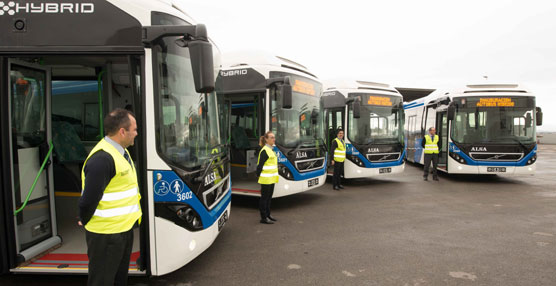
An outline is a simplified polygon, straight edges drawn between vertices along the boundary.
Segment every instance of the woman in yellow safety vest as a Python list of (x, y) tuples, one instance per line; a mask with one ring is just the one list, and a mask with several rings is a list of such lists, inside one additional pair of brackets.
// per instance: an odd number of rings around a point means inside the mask
[(267, 131), (264, 135), (260, 137), (259, 142), (261, 149), (258, 156), (257, 175), (259, 177), (258, 182), (261, 186), (261, 195), (259, 205), (260, 214), (261, 218), (260, 223), (269, 224), (273, 224), (276, 220), (270, 213), (270, 202), (273, 195), (275, 182), (276, 184), (279, 178), (278, 171), (278, 162), (276, 153), (272, 150), (275, 143), (275, 136), (271, 131)]
[(346, 147), (345, 143), (343, 139), (344, 133), (342, 129), (337, 129), (337, 137), (332, 141), (331, 148), (331, 154), (332, 158), (331, 163), (334, 167), (333, 180), (333, 189), (336, 190), (344, 189), (344, 187), (341, 183), (341, 174), (343, 174), (344, 167), (344, 163), (346, 156)]

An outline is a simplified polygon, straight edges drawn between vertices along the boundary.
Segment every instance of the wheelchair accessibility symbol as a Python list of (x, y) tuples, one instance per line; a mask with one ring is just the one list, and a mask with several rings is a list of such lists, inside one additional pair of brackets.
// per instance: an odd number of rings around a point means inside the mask
[(154, 190), (157, 195), (162, 196), (166, 195), (170, 190), (168, 182), (164, 181), (158, 181), (154, 186)]

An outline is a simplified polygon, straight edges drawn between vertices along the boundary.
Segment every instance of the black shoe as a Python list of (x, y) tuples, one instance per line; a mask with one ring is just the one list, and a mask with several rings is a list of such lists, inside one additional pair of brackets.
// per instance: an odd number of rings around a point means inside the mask
[(343, 185), (339, 185), (337, 186), (341, 189), (344, 189), (344, 186)]
[(270, 215), (268, 215), (270, 216), (266, 217), (272, 221), (276, 222), (277, 220), (277, 219)]
[(435, 181), (439, 181), (438, 177), (433, 177), (434, 182)]
[(423, 178), (424, 181), (428, 181), (428, 178), (426, 177)]
[(261, 218), (260, 223), (265, 224), (273, 224), (275, 223), (268, 218), (264, 218), (266, 219), (262, 219)]
[(335, 186), (333, 188), (334, 190), (338, 190), (339, 192), (340, 188), (336, 186)]

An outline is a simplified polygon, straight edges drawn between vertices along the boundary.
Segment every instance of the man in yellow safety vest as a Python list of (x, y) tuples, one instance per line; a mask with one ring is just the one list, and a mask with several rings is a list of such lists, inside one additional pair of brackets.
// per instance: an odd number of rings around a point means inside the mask
[(130, 257), (133, 244), (133, 228), (139, 225), (142, 214), (136, 169), (126, 148), (134, 144), (134, 139), (137, 135), (137, 126), (136, 121), (132, 113), (124, 109), (119, 108), (108, 114), (104, 120), (104, 128), (107, 135), (95, 146), (86, 159), (82, 172), (82, 192), (79, 202), (79, 225), (84, 226), (86, 232), (87, 254), (89, 259), (88, 272), (89, 270), (88, 285), (126, 285), (128, 273)]
[(433, 180), (438, 181), (437, 169), (438, 165), (439, 156), (439, 152), (441, 144), (440, 143), (440, 139), (438, 135), (436, 135), (436, 131), (434, 127), (429, 127), (429, 134), (425, 135), (422, 141), (422, 146), (424, 149), (424, 169), (423, 180), (428, 181), (429, 168), (432, 160), (433, 166), (432, 170), (433, 174)]
[(344, 167), (344, 163), (346, 156), (346, 147), (345, 142), (343, 139), (344, 135), (344, 131), (342, 129), (338, 129), (337, 133), (337, 137), (332, 141), (331, 148), (331, 154), (332, 158), (331, 163), (334, 167), (333, 180), (333, 189), (336, 190), (344, 189), (344, 187), (341, 183), (341, 176), (343, 173)]

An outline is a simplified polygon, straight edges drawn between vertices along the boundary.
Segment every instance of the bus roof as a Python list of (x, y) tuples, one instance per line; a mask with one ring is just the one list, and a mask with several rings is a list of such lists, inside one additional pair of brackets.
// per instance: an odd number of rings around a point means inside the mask
[(190, 24), (194, 24), (193, 19), (183, 12), (183, 6), (177, 1), (163, 0), (90, 0), (85, 2), (42, 2), (33, 1), (32, 6), (30, 2), (1, 1), (4, 6), (0, 15), (0, 33), (4, 36), (0, 46), (0, 53), (27, 54), (38, 52), (45, 53), (106, 51), (115, 52), (144, 51), (142, 40), (142, 27), (151, 25), (151, 21), (157, 13), (174, 16)]
[(317, 79), (317, 76), (312, 73), (303, 65), (295, 61), (263, 51), (235, 51), (237, 52), (224, 53), (222, 63), (223, 69), (232, 69), (250, 66), (264, 65), (278, 67), (295, 70), (309, 75)]
[(397, 95), (401, 95), (395, 88), (388, 84), (368, 81), (349, 79), (337, 79), (335, 80), (330, 80), (325, 82), (325, 91), (333, 90), (337, 90), (346, 89), (351, 91), (349, 92), (380, 92), (388, 94)]

